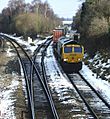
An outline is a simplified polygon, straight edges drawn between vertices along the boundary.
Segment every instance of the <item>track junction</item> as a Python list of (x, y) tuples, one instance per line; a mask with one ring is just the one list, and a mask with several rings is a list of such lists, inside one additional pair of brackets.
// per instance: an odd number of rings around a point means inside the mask
[[(101, 119), (109, 119), (110, 117), (110, 103), (105, 100), (97, 91), (93, 92), (95, 89), (83, 81), (84, 78), (78, 73), (76, 73), (66, 74), (63, 70), (60, 65), (56, 60), (53, 54), (51, 39), (51, 37), (49, 38), (36, 49), (33, 56), (30, 57), (20, 45), (17, 41), (5, 35), (0, 35), (0, 39), (2, 40), (6, 40), (11, 43), (13, 47), (14, 47), (19, 58), (20, 64), (23, 70), (26, 86), (28, 105), (29, 114), (31, 119), (40, 119), (44, 118), (51, 119), (71, 119), (82, 118), (86, 119), (90, 118)], [(64, 77), (66, 79), (66, 83), (70, 86), (66, 86), (63, 82)], [(57, 85), (57, 87), (53, 87), (56, 79)], [(24, 56), (20, 55), (24, 53)], [(67, 102), (72, 101), (69, 103)], [(66, 104), (63, 103), (66, 102)]]

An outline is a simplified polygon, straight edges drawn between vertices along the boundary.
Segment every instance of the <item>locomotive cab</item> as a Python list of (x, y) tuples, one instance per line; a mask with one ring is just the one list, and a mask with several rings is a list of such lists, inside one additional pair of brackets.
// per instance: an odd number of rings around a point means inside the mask
[(73, 44), (73, 42), (70, 42), (68, 43), (63, 46), (63, 50), (62, 55), (63, 62), (71, 63), (75, 63), (82, 62), (82, 60), (84, 53), (84, 48), (80, 45), (76, 43)]
[(58, 59), (63, 67), (65, 69), (70, 70), (70, 69), (75, 71), (79, 71), (82, 67), (82, 61), (84, 54), (84, 50), (83, 46), (78, 43), (78, 42), (73, 40), (69, 38), (62, 38), (58, 41), (56, 50), (58, 55)]

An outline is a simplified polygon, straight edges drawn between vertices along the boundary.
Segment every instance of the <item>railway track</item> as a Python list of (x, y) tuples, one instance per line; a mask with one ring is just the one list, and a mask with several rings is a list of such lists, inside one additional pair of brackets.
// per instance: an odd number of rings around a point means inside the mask
[[(36, 94), (34, 87), (34, 82), (35, 84), (34, 80), (38, 79), (37, 81), (39, 80), (41, 88), (42, 86), (43, 92), (45, 94), (47, 101), (49, 105), (49, 109), (46, 108), (46, 110), (51, 111), (49, 112), (51, 113), (47, 112), (49, 114), (45, 114), (49, 116), (49, 118), (55, 119), (59, 119), (58, 115), (55, 108), (54, 103), (52, 99), (51, 93), (49, 89), (48, 85), (46, 81), (45, 67), (44, 66), (43, 60), (45, 55), (45, 51), (49, 44), (50, 44), (50, 40), (48, 43), (47, 41), (42, 44), (37, 48), (34, 55), (32, 59), (29, 56), (26, 52), (20, 45), (17, 41), (12, 38), (9, 37), (5, 35), (0, 35), (0, 37), (2, 40), (6, 40), (12, 44), (12, 45), (15, 49), (19, 59), (22, 66), (23, 71), (26, 85), (27, 97), (29, 109), (30, 115), (29, 113), (30, 117), (29, 118), (33, 119), (37, 118), (41, 117), (42, 118), (41, 114), (40, 116), (39, 114), (39, 117), (38, 117), (36, 110), (35, 104), (36, 100), (34, 95)], [(38, 52), (44, 45), (45, 47), (43, 51), (42, 49), (42, 57), (41, 61), (42, 69), (42, 75), (40, 71), (39, 73), (39, 69), (37, 69), (37, 66), (35, 62), (36, 58), (37, 55), (36, 55)], [(22, 58), (22, 56), (20, 56), (21, 52), (20, 50), (20, 53), (18, 48), (20, 48), (24, 54), (26, 58)], [(35, 97), (38, 98), (40, 97)]]
[[(23, 69), (27, 92), (28, 106), (29, 114), (31, 119), (40, 119), (44, 118), (51, 119), (69, 119), (73, 117), (73, 119), (75, 119), (79, 117), (80, 119), (81, 117), (85, 119), (89, 118), (96, 119), (110, 119), (110, 105), (93, 87), (79, 74), (74, 73), (70, 74), (67, 74), (67, 80), (69, 79), (71, 83), (75, 89), (76, 92), (73, 94), (74, 98), (72, 97), (70, 97), (70, 99), (73, 98), (74, 100), (76, 93), (77, 92), (78, 92), (78, 96), (76, 99), (77, 101), (77, 98), (81, 98), (81, 105), (75, 104), (76, 105), (69, 106), (69, 105), (65, 108), (62, 106), (58, 107), (56, 106), (58, 106), (60, 102), (57, 98), (57, 102), (55, 98), (54, 100), (58, 103), (56, 104), (58, 105), (54, 104), (53, 97), (55, 94), (51, 94), (50, 88), (49, 88), (47, 80), (53, 80), (49, 78), (51, 77), (51, 73), (50, 74), (49, 75), (48, 70), (51, 70), (50, 73), (53, 70), (49, 69), (47, 68), (49, 67), (45, 67), (46, 65), (44, 61), (46, 54), (46, 50), (49, 45), (51, 41), (50, 40), (51, 38), (43, 43), (38, 47), (34, 53), (33, 57), (30, 58), (28, 54), (25, 51), (20, 45), (19, 43), (18, 43), (13, 39), (3, 35), (0, 35), (1, 39), (3, 40), (7, 40), (12, 44), (16, 51), (20, 61)], [(59, 72), (55, 65), (56, 65), (51, 59), (51, 62), (49, 62), (53, 67), (56, 71), (54, 75), (58, 74), (57, 75), (57, 81), (58, 79), (58, 75), (61, 81)], [(66, 108), (69, 108), (74, 109), (71, 115), (70, 111), (68, 115), (67, 113), (66, 115), (67, 117), (62, 116), (65, 115), (64, 112), (66, 112)], [(20, 48), (24, 54), (24, 57), (20, 56), (21, 52), (16, 48)], [(53, 57), (53, 54), (50, 55), (48, 59)], [(63, 110), (63, 112), (63, 114), (59, 114), (62, 113), (61, 110)], [(71, 94), (72, 96), (72, 92), (73, 92), (72, 90)], [(57, 111), (58, 109), (58, 113)]]
[(71, 83), (75, 89), (79, 96), (82, 100), (83, 107), (87, 109), (85, 109), (86, 115), (88, 117), (83, 117), (86, 118), (101, 119), (110, 119), (110, 102), (107, 102), (100, 93), (96, 90), (94, 89), (96, 88), (92, 87), (92, 85), (85, 79), (84, 78), (80, 73), (73, 73), (71, 74), (66, 74), (68, 78), (67, 80), (69, 79)]
[[(101, 119), (109, 119), (110, 117), (110, 106), (108, 102), (104, 99), (103, 98), (88, 82), (80, 75), (82, 74), (78, 74), (72, 73), (74, 74), (67, 74), (67, 75), (70, 80), (70, 81), (74, 87), (76, 91), (77, 91), (80, 96), (82, 100), (82, 103), (84, 107), (83, 108), (87, 107), (86, 108), (85, 110), (86, 110), (82, 117), (83, 118)], [(83, 113), (79, 111), (74, 112), (76, 111), (73, 112), (76, 113), (81, 113), (78, 115), (80, 115)], [(77, 109), (74, 108), (74, 110), (76, 110), (79, 108), (77, 106)], [(62, 118), (62, 117), (63, 116), (59, 117)], [(85, 115), (86, 112), (86, 117)], [(46, 73), (45, 75), (47, 75)], [(74, 115), (76, 114), (72, 114)]]
[[(52, 97), (47, 81), (47, 77), (45, 69), (44, 60), (45, 55), (47, 47), (48, 47), (51, 42), (51, 40), (50, 40), (51, 38), (48, 38), (48, 40), (40, 45), (35, 51), (33, 57), (34, 64), (35, 62), (39, 70), (39, 74), (41, 75), (41, 79), (42, 77), (47, 93), (46, 91), (47, 95), (46, 93), (44, 96), (43, 91), (40, 85), (39, 84), (40, 92), (38, 88), (39, 87), (34, 86), (34, 93), (35, 101), (37, 104), (35, 105), (36, 111), (39, 116), (37, 117), (40, 118), (46, 118), (59, 119), (59, 117), (56, 110), (54, 102), (52, 98)], [(38, 93), (42, 93), (41, 98), (41, 100), (39, 100), (38, 96), (35, 94), (40, 94)], [(36, 82), (34, 82), (35, 84), (38, 83), (38, 80), (33, 80)], [(41, 61), (38, 61), (38, 63), (37, 63), (37, 59)], [(33, 67), (33, 65), (31, 68), (32, 71)], [(41, 103), (42, 104), (39, 104), (37, 103)], [(42, 110), (41, 112), (39, 111)], [(44, 110), (44, 114), (43, 112)], [(44, 106), (41, 106), (42, 105)]]
[[(28, 76), (28, 74), (26, 70), (25, 63), (24, 65), (23, 59), (27, 58), (30, 62), (30, 65), (32, 65), (32, 63), (33, 63), (31, 59), (27, 53), (19, 43), (14, 39), (2, 34), (0, 34), (0, 39), (6, 41), (10, 42), (10, 43), (14, 48), (17, 54), (18, 58), (19, 61), (23, 70), (24, 79), (25, 79), (26, 90), (28, 103), (28, 107), (27, 112), (29, 112), (28, 117), (28, 118), (35, 119), (34, 107), (32, 91), (31, 88), (32, 90), (32, 85), (30, 85), (30, 81), (31, 82)], [(23, 111), (22, 113), (24, 113)], [(22, 115), (23, 117), (23, 114)]]
[(74, 74), (67, 74), (68, 77), (73, 86), (76, 90), (86, 106), (89, 112), (87, 113), (92, 116), (91, 117), (91, 118), (100, 119), (110, 119), (110, 103), (107, 102), (98, 92), (98, 91), (93, 88), (89, 82), (86, 81), (88, 80), (85, 80), (83, 76), (79, 73), (78, 74), (72, 73)]

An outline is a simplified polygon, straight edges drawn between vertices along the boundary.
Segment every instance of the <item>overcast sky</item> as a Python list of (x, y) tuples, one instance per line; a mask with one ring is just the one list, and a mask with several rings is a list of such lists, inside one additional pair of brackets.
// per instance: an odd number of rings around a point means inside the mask
[[(49, 2), (47, 3), (49, 3), (51, 8), (54, 10), (55, 14), (56, 14), (60, 17), (71, 18), (74, 16), (78, 9), (81, 5), (81, 2), (78, 2), (81, 0), (46, 0)], [(5, 6), (6, 8), (9, 0), (0, 0), (0, 13)], [(32, 3), (30, 2), (34, 0), (24, 0), (27, 2)], [(47, 1), (45, 0), (41, 0), (42, 2)]]

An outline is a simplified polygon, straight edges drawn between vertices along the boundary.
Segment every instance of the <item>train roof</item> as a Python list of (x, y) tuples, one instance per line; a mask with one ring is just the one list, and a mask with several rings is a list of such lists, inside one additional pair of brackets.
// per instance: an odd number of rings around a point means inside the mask
[(64, 45), (67, 44), (78, 44), (78, 42), (70, 38), (66, 37), (61, 37), (59, 40), (60, 43)]
[(57, 28), (59, 29), (54, 29), (53, 31), (65, 30), (62, 28)]
[(53, 30), (63, 30), (67, 27), (58, 27)]

